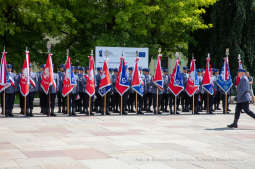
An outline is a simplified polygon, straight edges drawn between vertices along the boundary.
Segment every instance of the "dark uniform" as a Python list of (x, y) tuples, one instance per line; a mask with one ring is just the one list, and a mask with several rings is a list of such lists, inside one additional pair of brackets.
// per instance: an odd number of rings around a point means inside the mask
[[(65, 113), (64, 105), (63, 101), (64, 99), (62, 95), (62, 88), (65, 74), (64, 71), (64, 66), (66, 65), (62, 64), (59, 67), (60, 71), (58, 73), (58, 77), (59, 81), (57, 93), (58, 109), (58, 113)], [(62, 106), (62, 110), (61, 112), (61, 108)]]
[(10, 83), (11, 83), (8, 88), (5, 89), (5, 113), (6, 117), (13, 117), (13, 116), (12, 112), (15, 98), (15, 94), (17, 90), (15, 86), (19, 85), (17, 83), (17, 79), (16, 74), (11, 72), (12, 68), (12, 65), (8, 64), (7, 67), (9, 75)]
[(118, 70), (117, 68), (114, 69), (114, 73), (111, 77), (111, 79), (112, 89), (111, 87), (112, 93), (111, 91), (112, 95), (112, 100), (111, 98), (112, 102), (112, 110), (114, 113), (118, 113), (120, 112), (119, 109), (120, 102), (119, 97), (119, 95), (115, 87), (116, 80), (117, 76)]
[[(59, 87), (58, 88), (59, 84), (59, 78), (57, 73), (53, 73), (53, 79), (55, 83), (56, 87), (56, 89), (52, 84), (49, 88), (49, 92), (47, 96), (47, 103), (46, 101), (47, 105), (46, 105), (47, 107), (47, 112), (50, 113), (51, 116), (56, 116), (54, 112), (55, 105), (55, 101), (56, 97)], [(50, 102), (49, 100), (50, 98)], [(50, 107), (50, 111), (49, 109)]]
[(135, 99), (135, 91), (131, 88), (132, 78), (133, 73), (133, 69), (134, 68), (130, 67), (127, 69), (129, 70), (128, 79), (130, 86), (130, 88), (128, 90), (128, 102), (127, 107), (128, 105), (128, 111), (130, 112), (134, 112), (134, 108), (133, 110)]
[[(153, 97), (153, 106), (154, 114), (161, 113), (160, 110), (160, 105), (162, 97), (163, 92), (163, 88), (162, 90), (155, 85), (155, 83), (151, 81), (151, 92), (153, 96), (152, 99)], [(158, 91), (158, 113), (157, 110), (157, 89)]]
[(169, 103), (169, 97), (170, 97), (168, 88), (169, 80), (170, 78), (168, 74), (168, 70), (167, 69), (163, 69), (164, 74), (163, 77), (163, 91), (161, 105), (161, 111), (166, 112), (168, 112), (167, 108)]
[(152, 104), (152, 100), (151, 85), (151, 81), (152, 79), (150, 74), (149, 73), (149, 69), (145, 68), (143, 69), (144, 81), (144, 90), (143, 103), (143, 107), (144, 111), (151, 112), (152, 112), (150, 108)]
[[(240, 115), (241, 110), (243, 110), (250, 116), (255, 119), (255, 114), (251, 111), (249, 109), (249, 102), (251, 98), (251, 92), (249, 86), (249, 82), (248, 78), (245, 75), (241, 75), (239, 83), (237, 87), (237, 102), (235, 112), (235, 116), (234, 121), (232, 124), (228, 125), (228, 127), (233, 128), (237, 128), (238, 126), (238, 122)], [(238, 72), (242, 74), (246, 71), (242, 69), (239, 69)]]
[(99, 91), (99, 87), (101, 78), (101, 74), (102, 68), (97, 68), (97, 73), (95, 77), (95, 92), (96, 96), (95, 101), (95, 109), (96, 113), (100, 113), (103, 114), (103, 100), (98, 91)]
[[(34, 96), (35, 94), (38, 90), (38, 77), (37, 73), (33, 72), (32, 71), (32, 64), (29, 65), (30, 71), (30, 78), (29, 89), (29, 93), (26, 97), (26, 115), (29, 116), (33, 116), (33, 106)], [(21, 113), (24, 113), (24, 97), (20, 92), (20, 103)], [(19, 82), (21, 76), (21, 72), (18, 79)]]

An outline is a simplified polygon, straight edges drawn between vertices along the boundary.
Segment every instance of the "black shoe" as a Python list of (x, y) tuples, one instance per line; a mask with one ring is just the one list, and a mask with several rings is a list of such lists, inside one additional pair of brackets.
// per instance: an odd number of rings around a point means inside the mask
[(238, 128), (238, 125), (234, 123), (231, 124), (226, 126), (229, 128)]
[(194, 114), (199, 115), (201, 113), (197, 112), (194, 112)]
[(211, 111), (206, 114), (215, 114)]
[(232, 111), (228, 108), (227, 111), (230, 112)]
[(59, 108), (58, 111), (58, 113), (61, 113), (61, 108)]
[(219, 108), (215, 109), (218, 110), (222, 110)]
[(175, 113), (178, 115), (181, 113), (177, 112)]
[(52, 113), (49, 115), (55, 117), (57, 115), (54, 113)]

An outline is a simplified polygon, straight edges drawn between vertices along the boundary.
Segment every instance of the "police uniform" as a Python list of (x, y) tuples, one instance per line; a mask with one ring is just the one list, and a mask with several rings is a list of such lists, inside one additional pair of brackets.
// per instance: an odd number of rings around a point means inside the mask
[(11, 85), (9, 85), (9, 87), (5, 89), (5, 113), (6, 117), (13, 117), (13, 116), (12, 112), (15, 98), (16, 88), (15, 86), (17, 86), (17, 78), (15, 73), (11, 72), (12, 66), (13, 65), (8, 64), (7, 67), (9, 75)]
[[(188, 106), (189, 104), (189, 98), (186, 92), (185, 93), (185, 88), (181, 93), (181, 98), (182, 112), (188, 112), (189, 110)], [(186, 89), (186, 86), (188, 78), (188, 74), (185, 72), (182, 73), (182, 74), (184, 86)], [(183, 67), (183, 70), (186, 71), (187, 71), (187, 67)]]
[[(162, 105), (160, 105), (163, 92), (163, 89), (158, 88), (155, 84), (155, 83), (151, 81), (151, 92), (153, 96), (152, 99), (153, 97), (153, 106), (154, 114), (161, 113), (160, 110), (160, 106)], [(157, 110), (157, 89), (158, 91), (158, 113)]]
[(131, 87), (133, 73), (133, 69), (134, 68), (130, 67), (127, 69), (129, 70), (128, 79), (130, 86), (130, 88), (128, 90), (128, 105), (127, 103), (128, 107), (128, 111), (130, 112), (134, 112), (134, 108), (133, 110), (135, 98), (135, 93), (133, 89)]
[(169, 80), (170, 79), (168, 73), (167, 75), (168, 70), (167, 69), (163, 69), (164, 74), (162, 78), (163, 78), (163, 91), (161, 105), (161, 111), (166, 112), (168, 112), (167, 108), (169, 103), (169, 92), (168, 88)]
[[(78, 75), (74, 73), (74, 79), (76, 86), (75, 84), (71, 92), (70, 91), (70, 95), (71, 99), (69, 99), (69, 112), (70, 112), (69, 115), (72, 116), (70, 115), (76, 116), (77, 106), (77, 101), (79, 98), (79, 86), (78, 79)], [(72, 110), (70, 110), (71, 109), (72, 107)]]
[(152, 112), (150, 108), (152, 101), (151, 85), (151, 81), (152, 79), (150, 73), (149, 75), (149, 70), (148, 68), (144, 68), (143, 70), (144, 80), (144, 89), (143, 104), (143, 110), (148, 112)]
[(221, 98), (221, 94), (220, 89), (217, 84), (218, 76), (219, 78), (218, 71), (219, 73), (218, 69), (215, 69), (215, 74), (214, 89), (214, 93), (215, 91), (214, 98), (214, 110), (220, 110), (219, 106)]
[[(57, 88), (57, 93), (58, 109), (58, 113), (62, 113), (60, 112), (64, 113), (64, 106), (63, 99), (64, 101), (62, 94), (62, 88), (65, 74), (64, 71), (64, 66), (66, 65), (62, 64), (59, 67), (60, 71), (58, 72), (58, 76), (59, 82), (57, 86), (58, 90)], [(62, 110), (61, 112), (61, 108), (62, 106)]]
[[(29, 93), (26, 97), (26, 115), (29, 116), (33, 116), (33, 106), (34, 96), (35, 94), (38, 90), (38, 78), (37, 73), (30, 71), (30, 78), (29, 89)], [(24, 97), (20, 92), (20, 104), (21, 112), (25, 113), (23, 112), (24, 106)], [(22, 73), (20, 73), (18, 81), (20, 80), (21, 74)], [(32, 64), (31, 65), (30, 63), (29, 68), (32, 68)]]
[(111, 79), (112, 89), (111, 87), (112, 91), (112, 110), (114, 113), (118, 113), (120, 112), (119, 110), (120, 102), (119, 97), (120, 97), (115, 87), (115, 84), (116, 82), (118, 69), (116, 68), (114, 69), (114, 73), (111, 77)]
[[(51, 116), (56, 116), (54, 112), (55, 105), (55, 101), (58, 90), (58, 87), (56, 86), (59, 86), (59, 77), (57, 73), (53, 73), (53, 79), (55, 83), (56, 87), (56, 89), (52, 84), (49, 88), (49, 94), (47, 96), (47, 107), (48, 107), (47, 109)], [(49, 101), (50, 98), (50, 102)], [(50, 103), (50, 105), (48, 104)], [(49, 109), (50, 107), (50, 111)]]
[[(251, 94), (249, 86), (249, 81), (248, 79), (244, 74), (240, 79), (239, 83), (237, 87), (237, 95), (236, 100), (237, 100), (234, 122), (232, 124), (228, 125), (228, 127), (233, 128), (237, 128), (238, 126), (238, 122), (240, 115), (241, 110), (244, 110), (246, 114), (247, 114), (253, 118), (255, 119), (255, 114), (251, 111), (249, 109), (249, 102), (251, 98)], [(244, 69), (240, 69), (239, 68), (238, 72), (242, 73), (246, 71)]]
[(100, 113), (103, 114), (103, 111), (102, 106), (103, 102), (102, 98), (99, 93), (99, 87), (101, 78), (101, 74), (102, 68), (97, 68), (97, 73), (95, 77), (95, 90), (96, 94), (95, 103), (95, 109), (96, 113)]
[(88, 106), (89, 96), (86, 92), (86, 88), (87, 78), (88, 78), (87, 74), (84, 74), (85, 69), (86, 68), (82, 67), (82, 72), (83, 72), (81, 76), (79, 78), (79, 88), (80, 98), (82, 106), (82, 109), (80, 113), (84, 114), (88, 114)]

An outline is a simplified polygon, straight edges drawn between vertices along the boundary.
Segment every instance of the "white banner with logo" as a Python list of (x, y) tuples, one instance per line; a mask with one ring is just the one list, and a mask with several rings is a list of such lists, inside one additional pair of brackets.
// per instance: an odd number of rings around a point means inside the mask
[(136, 55), (137, 53), (139, 58), (139, 62), (138, 66), (142, 68), (148, 68), (149, 54), (149, 49), (147, 48), (143, 48), (115, 47), (107, 47), (99, 46), (97, 47), (96, 48), (96, 57), (95, 59), (96, 67), (103, 67), (103, 64), (106, 56), (107, 54), (108, 60), (108, 67), (111, 68), (118, 68), (120, 63), (120, 59), (123, 52), (123, 57), (125, 58), (125, 62), (128, 67), (134, 67), (135, 65)]

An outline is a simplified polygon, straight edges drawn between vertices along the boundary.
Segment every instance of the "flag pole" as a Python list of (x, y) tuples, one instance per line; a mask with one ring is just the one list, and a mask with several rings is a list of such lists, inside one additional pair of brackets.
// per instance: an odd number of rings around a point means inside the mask
[[(50, 89), (48, 92), (49, 95), (48, 96), (49, 109), (48, 116), (50, 116), (51, 108), (50, 94)], [(51, 45), (49, 41), (47, 45), (48, 50), (48, 54), (50, 54), (51, 50)]]
[(3, 96), (3, 114), (5, 117), (5, 91), (4, 89)]
[(106, 93), (104, 96), (104, 116), (106, 113)]
[(69, 106), (70, 106), (69, 103), (69, 93), (67, 96), (67, 115), (70, 115)]
[(26, 110), (26, 96), (24, 96), (24, 113), (25, 117), (27, 113)]
[(176, 109), (176, 99), (177, 99), (175, 95), (174, 109), (174, 113), (177, 114)]
[[(24, 113), (25, 117), (27, 113), (26, 110), (26, 96), (24, 96)], [(27, 53), (28, 49), (26, 46), (26, 51)], [(28, 66), (29, 66), (29, 65), (28, 64)], [(29, 77), (28, 76), (28, 78), (29, 78)]]
[(192, 114), (195, 114), (194, 109), (195, 104), (194, 103), (194, 94), (193, 97), (193, 103), (192, 110)]
[[(225, 113), (227, 113), (227, 93), (225, 93)], [(226, 48), (226, 59), (228, 58), (229, 52), (229, 48)], [(226, 60), (226, 61), (227, 61), (228, 60)]]
[[(5, 114), (5, 90), (4, 88), (3, 95), (3, 114), (5, 117), (6, 112)], [(4, 48), (3, 52), (5, 52), (5, 45)], [(7, 71), (8, 71), (8, 70), (7, 69)]]
[(91, 113), (91, 96), (89, 96), (89, 117)]
[(136, 113), (138, 113), (138, 96), (136, 91)]
[[(137, 91), (136, 94), (136, 112), (138, 115), (138, 100)], [(138, 51), (136, 51), (136, 57), (138, 57)]]
[(158, 98), (158, 86), (157, 88), (157, 99), (156, 97), (157, 101), (156, 99), (157, 103), (157, 112), (156, 112), (158, 115), (159, 111)]
[(121, 116), (123, 111), (122, 109), (123, 109), (122, 105), (123, 107), (122, 102), (122, 94), (121, 96), (121, 102), (120, 106)]
[(209, 93), (207, 93), (207, 113), (209, 113)]

